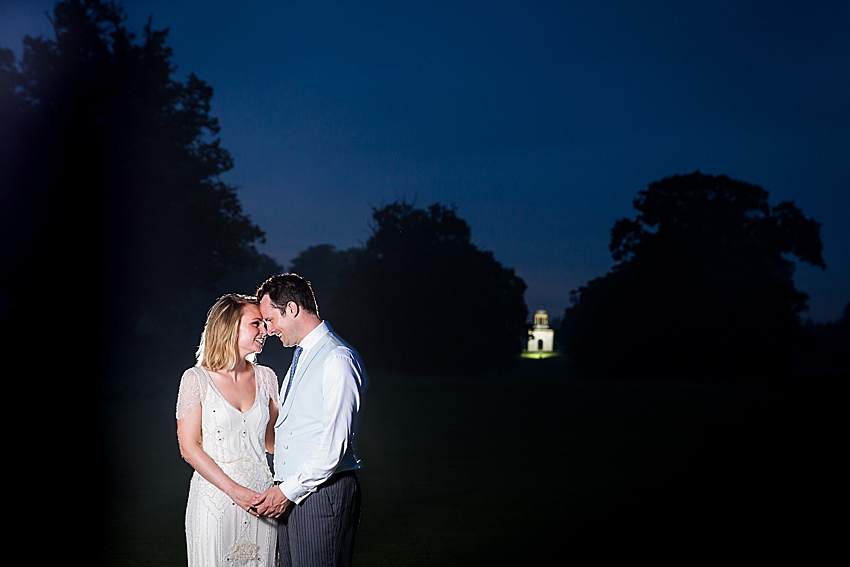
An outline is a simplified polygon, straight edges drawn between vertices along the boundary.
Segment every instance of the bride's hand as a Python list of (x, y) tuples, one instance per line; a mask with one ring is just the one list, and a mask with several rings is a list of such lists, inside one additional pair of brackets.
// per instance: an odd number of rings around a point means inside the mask
[(251, 514), (255, 516), (259, 516), (256, 508), (253, 504), (253, 501), (261, 495), (257, 492), (242, 486), (236, 486), (228, 496), (232, 499), (234, 503), (244, 509)]

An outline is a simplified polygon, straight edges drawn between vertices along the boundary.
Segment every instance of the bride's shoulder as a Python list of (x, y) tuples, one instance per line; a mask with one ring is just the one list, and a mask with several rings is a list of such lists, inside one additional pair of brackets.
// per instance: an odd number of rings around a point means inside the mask
[(272, 396), (276, 395), (279, 387), (277, 376), (273, 370), (267, 366), (257, 365), (254, 368), (258, 378), (258, 384)]
[(185, 370), (183, 373), (180, 381), (181, 389), (195, 389), (205, 393), (207, 382), (206, 375), (208, 375), (202, 367), (194, 366)]
[(203, 372), (201, 368), (197, 366), (193, 366), (186, 369), (183, 373), (181, 379), (183, 381), (196, 381), (200, 380), (203, 376)]
[(189, 413), (192, 407), (201, 403), (206, 394), (206, 380), (203, 379), (204, 373), (198, 366), (186, 369), (182, 375), (178, 392), (177, 411), (177, 419), (180, 419)]
[(256, 364), (255, 366), (255, 370), (261, 378), (268, 379), (274, 379), (276, 382), (277, 376), (273, 369), (267, 366)]

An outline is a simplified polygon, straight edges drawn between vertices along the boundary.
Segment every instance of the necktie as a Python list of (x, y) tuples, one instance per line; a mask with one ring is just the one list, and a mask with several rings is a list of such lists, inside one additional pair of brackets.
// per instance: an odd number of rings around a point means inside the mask
[(291, 365), (289, 377), (284, 395), (283, 401), (285, 401), (287, 396), (289, 392), (293, 381), (297, 363), (303, 349), (300, 346), (296, 346), (293, 357)]

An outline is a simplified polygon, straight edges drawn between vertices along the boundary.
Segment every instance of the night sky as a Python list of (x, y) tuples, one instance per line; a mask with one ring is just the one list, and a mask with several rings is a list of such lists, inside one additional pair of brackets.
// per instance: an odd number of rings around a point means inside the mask
[[(237, 186), (245, 211), (268, 235), (260, 249), (284, 264), (311, 245), (329, 243), (345, 249), (368, 239), (371, 209), (403, 198), (421, 207), (437, 202), (456, 205), (459, 216), (471, 225), (473, 242), (525, 279), (527, 307), (562, 315), (570, 291), (611, 269), (610, 230), (617, 218), (635, 216), (631, 202), (649, 183), (671, 175), (689, 173), (725, 174), (766, 188), (772, 205), (787, 199), (821, 223), (827, 271), (799, 264), (795, 281), (811, 296), (809, 317), (817, 321), (837, 320), (850, 295), (850, 1), (727, 1), (421, 2), (334, 2), (126, 0), (129, 28), (139, 33), (150, 15), (155, 29), (168, 28), (179, 80), (194, 72), (215, 89), (212, 114), (220, 120), (222, 142), (236, 161), (223, 180)], [(0, 0), (0, 44), (20, 54), (23, 35), (53, 35), (44, 12), (54, 6), (53, 0)]]

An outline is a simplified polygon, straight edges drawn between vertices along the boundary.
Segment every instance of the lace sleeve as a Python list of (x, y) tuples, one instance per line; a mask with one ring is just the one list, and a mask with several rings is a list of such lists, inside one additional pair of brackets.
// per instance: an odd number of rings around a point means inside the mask
[(200, 404), (204, 393), (204, 385), (198, 368), (193, 367), (185, 371), (182, 376), (178, 393), (176, 412), (176, 417), (178, 420), (186, 416), (195, 406)]
[(279, 405), (279, 388), (277, 376), (271, 368), (263, 366), (259, 366), (262, 370), (259, 374), (261, 386), (263, 388), (268, 392), (270, 400), (272, 400), (275, 405)]

